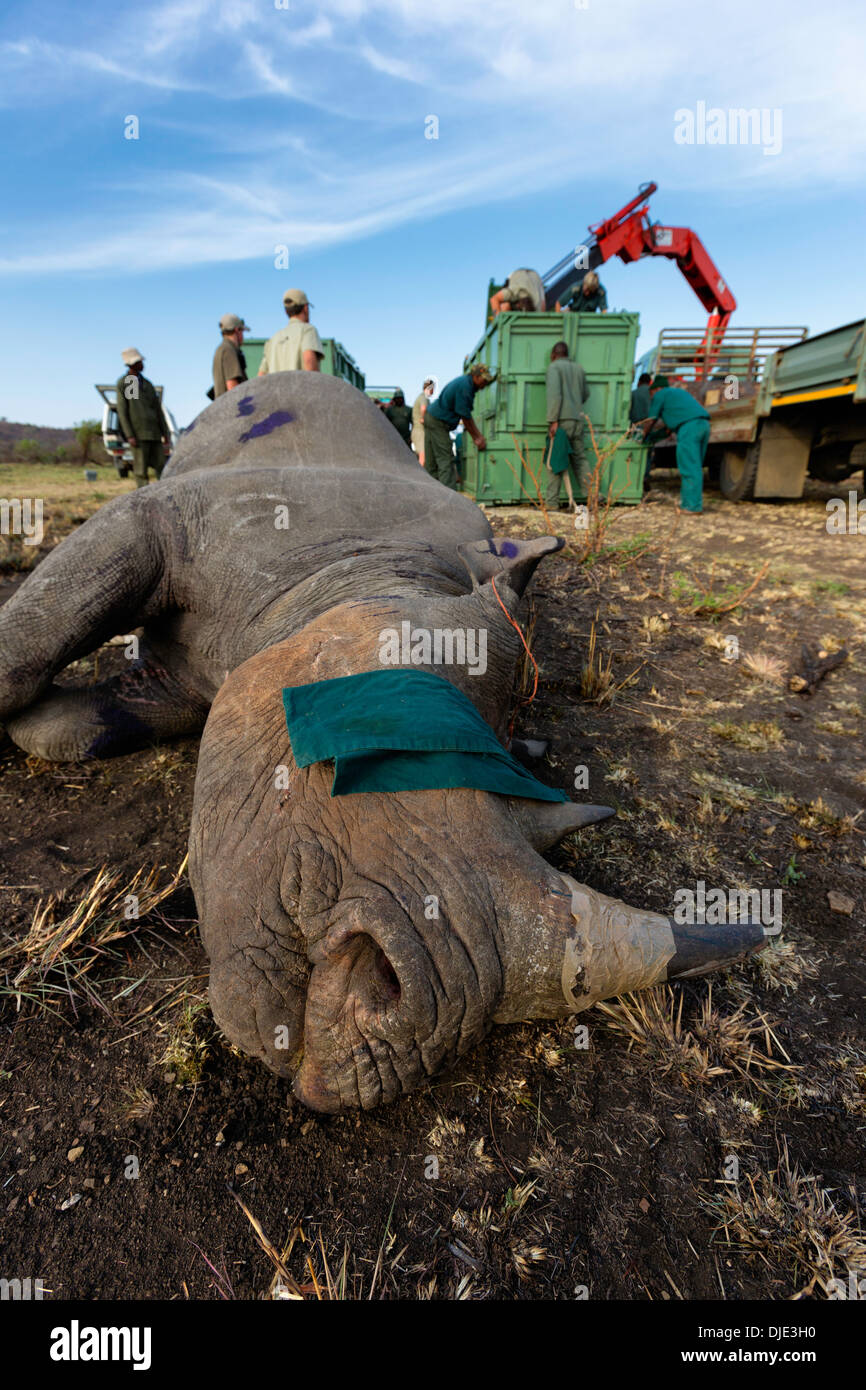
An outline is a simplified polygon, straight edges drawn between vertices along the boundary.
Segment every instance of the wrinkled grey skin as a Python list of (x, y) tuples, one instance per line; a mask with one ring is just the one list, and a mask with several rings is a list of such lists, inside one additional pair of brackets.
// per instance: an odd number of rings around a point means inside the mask
[[(77, 759), (126, 751), (165, 736), (204, 730), (193, 805), (190, 872), (211, 969), (210, 995), (215, 1018), (234, 1043), (289, 1079), (306, 1104), (326, 1112), (390, 1101), (457, 1060), (496, 1022), (563, 1015), (617, 992), (723, 963), (762, 941), (754, 931), (732, 940), (673, 938), (667, 919), (628, 908), (563, 878), (537, 853), (603, 811), (529, 801), (465, 789), (330, 797), (331, 766), (295, 767), (284, 722), (282, 687), (379, 668), (379, 633), (408, 619), (415, 627), (487, 629), (489, 667), (482, 678), (454, 665), (436, 668), (469, 696), (503, 737), (520, 641), (502, 606), (514, 614), (535, 565), (556, 540), (494, 544), (483, 512), (425, 475), (381, 412), (350, 386), (323, 375), (298, 372), (262, 378), (218, 399), (184, 435), (161, 481), (108, 504), (44, 560), (0, 612), (0, 717), (16, 744), (47, 759)], [(121, 676), (77, 691), (52, 684), (56, 673), (112, 636), (142, 627), (141, 660)], [(287, 790), (276, 770), (288, 768)]]

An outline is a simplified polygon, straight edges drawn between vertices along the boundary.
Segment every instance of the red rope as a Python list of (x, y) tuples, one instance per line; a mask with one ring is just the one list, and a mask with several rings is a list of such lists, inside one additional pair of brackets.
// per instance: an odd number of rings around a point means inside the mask
[(531, 704), (536, 695), (539, 681), (539, 672), (537, 663), (528, 645), (521, 629), (511, 616), (498, 593), (495, 581), (495, 577), (491, 577), (491, 584), (495, 595), (507, 619), (517, 632), (534, 669), (534, 682), (531, 694), (527, 697), (520, 699), (511, 718), (508, 731), (509, 743), (512, 736), (517, 710), (524, 705)]

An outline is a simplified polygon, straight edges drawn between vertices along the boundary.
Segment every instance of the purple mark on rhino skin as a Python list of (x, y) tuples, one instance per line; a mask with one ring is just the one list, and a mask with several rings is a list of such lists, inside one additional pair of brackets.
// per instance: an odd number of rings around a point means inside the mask
[(502, 557), (512, 558), (518, 554), (519, 548), (517, 544), (512, 541), (507, 540), (499, 543), (498, 548), (498, 552)]
[(238, 402), (237, 416), (247, 416), (253, 414), (255, 410), (255, 404), (252, 396), (248, 395)]
[(267, 435), (277, 428), (294, 421), (295, 417), (292, 413), (286, 410), (279, 410), (272, 413), (263, 420), (254, 425), (246, 432), (239, 437), (239, 442), (246, 442), (253, 438)]

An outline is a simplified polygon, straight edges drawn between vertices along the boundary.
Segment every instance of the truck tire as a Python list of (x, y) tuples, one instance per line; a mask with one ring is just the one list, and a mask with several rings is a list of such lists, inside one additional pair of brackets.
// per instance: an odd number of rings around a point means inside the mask
[(728, 447), (723, 451), (719, 473), (719, 487), (722, 494), (727, 500), (737, 501), (751, 499), (753, 495), (760, 454), (760, 444), (757, 442), (745, 447)]
[(861, 493), (866, 497), (866, 441), (858, 441), (854, 445), (851, 451), (849, 462), (849, 467), (852, 473), (858, 471), (862, 470), (862, 476)]

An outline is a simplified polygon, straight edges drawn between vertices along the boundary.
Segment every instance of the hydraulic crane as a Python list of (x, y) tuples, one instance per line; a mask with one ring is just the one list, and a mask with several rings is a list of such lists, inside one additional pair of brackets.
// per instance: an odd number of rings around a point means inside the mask
[(736, 307), (736, 300), (696, 233), (689, 228), (666, 226), (650, 222), (648, 200), (658, 188), (653, 181), (640, 186), (637, 195), (610, 218), (589, 227), (590, 237), (543, 276), (547, 309), (551, 310), (567, 289), (582, 282), (584, 275), (616, 255), (626, 264), (650, 255), (660, 255), (674, 260), (709, 314), (706, 333), (695, 357), (703, 359), (704, 369), (708, 369), (716, 357), (732, 313)]

